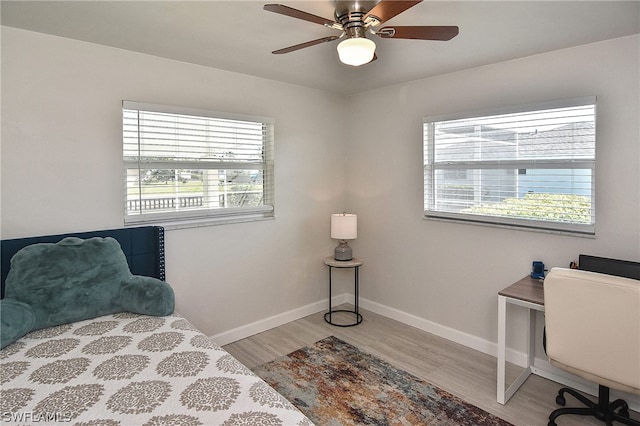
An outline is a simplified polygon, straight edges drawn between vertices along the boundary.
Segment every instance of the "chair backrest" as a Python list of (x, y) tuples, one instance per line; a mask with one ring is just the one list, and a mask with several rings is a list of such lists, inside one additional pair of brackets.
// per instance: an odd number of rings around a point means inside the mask
[(579, 269), (589, 271), (635, 279), (640, 281), (640, 263), (631, 261), (593, 256), (591, 255), (579, 254)]
[(545, 313), (547, 354), (552, 364), (572, 373), (602, 385), (629, 392), (640, 393), (640, 280), (586, 271), (561, 268), (553, 268), (544, 280)]

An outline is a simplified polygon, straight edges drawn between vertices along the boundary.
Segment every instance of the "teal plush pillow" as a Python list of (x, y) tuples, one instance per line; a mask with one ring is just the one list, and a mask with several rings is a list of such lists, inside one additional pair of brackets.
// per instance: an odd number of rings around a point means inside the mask
[(166, 283), (151, 277), (135, 275), (132, 275), (128, 281), (124, 282), (120, 290), (120, 305), (123, 310), (140, 314), (158, 316), (164, 316), (172, 314), (174, 310), (174, 296), (172, 288)]
[(11, 260), (11, 267), (6, 280), (5, 292), (6, 297), (23, 303), (30, 307), (35, 317), (33, 330), (92, 318), (113, 313), (128, 311), (141, 314), (161, 316), (172, 314), (174, 307), (174, 292), (168, 284), (155, 278), (131, 275), (125, 256), (116, 240), (112, 238), (91, 238), (85, 240), (69, 236), (56, 244), (44, 243), (28, 246), (17, 252)]
[(1, 327), (0, 336), (0, 348), (3, 348), (31, 331), (35, 323), (35, 316), (30, 306), (24, 303), (6, 298), (0, 301), (0, 323)]

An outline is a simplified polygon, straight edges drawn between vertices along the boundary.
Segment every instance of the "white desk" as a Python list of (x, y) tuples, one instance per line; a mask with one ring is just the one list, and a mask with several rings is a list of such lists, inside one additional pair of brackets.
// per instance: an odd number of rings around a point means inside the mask
[[(498, 293), (498, 345), (497, 368), (497, 402), (504, 405), (534, 371), (533, 365), (535, 353), (535, 311), (544, 311), (544, 292), (542, 282), (527, 276)], [(513, 382), (507, 389), (505, 384), (506, 356), (506, 349), (507, 307), (508, 303), (529, 309), (527, 333), (527, 364), (525, 369)]]

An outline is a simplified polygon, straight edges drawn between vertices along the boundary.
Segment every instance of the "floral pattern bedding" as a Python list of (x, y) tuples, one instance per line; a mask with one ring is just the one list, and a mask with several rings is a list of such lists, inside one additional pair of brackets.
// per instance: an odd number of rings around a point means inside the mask
[(76, 425), (265, 425), (307, 426), (313, 424), (288, 401), (229, 354), (180, 316), (155, 317), (126, 313), (121, 313), (32, 332), (0, 351), (0, 422), (43, 424), (64, 422)]

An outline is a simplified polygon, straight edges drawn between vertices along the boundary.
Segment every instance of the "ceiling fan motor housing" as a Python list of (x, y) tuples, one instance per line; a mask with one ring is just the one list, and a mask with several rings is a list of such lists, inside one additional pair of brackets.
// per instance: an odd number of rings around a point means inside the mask
[(343, 29), (347, 38), (365, 38), (366, 29), (362, 21), (356, 22), (352, 21), (344, 25)]
[(366, 28), (364, 19), (369, 10), (370, 10), (379, 2), (375, 1), (344, 1), (336, 0), (335, 15), (336, 21), (341, 24), (347, 38), (365, 38)]

